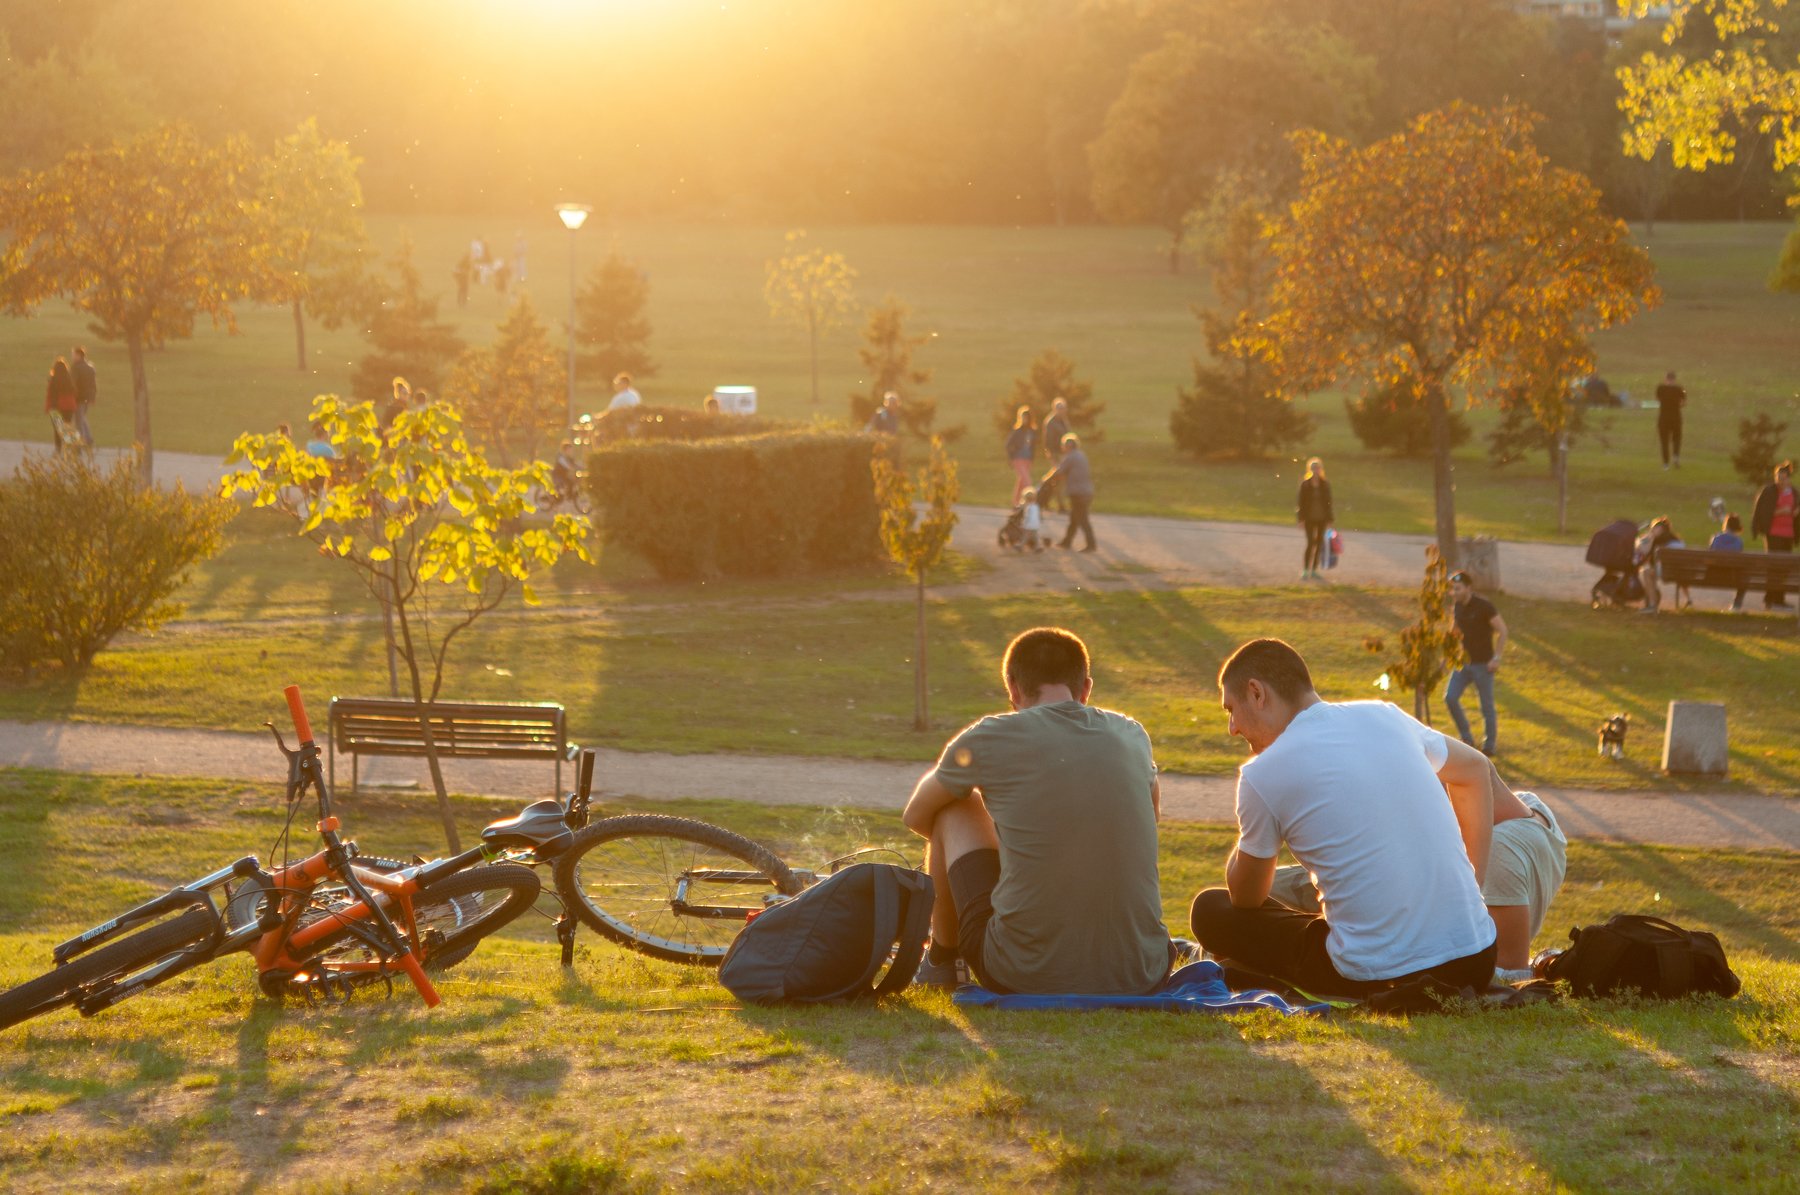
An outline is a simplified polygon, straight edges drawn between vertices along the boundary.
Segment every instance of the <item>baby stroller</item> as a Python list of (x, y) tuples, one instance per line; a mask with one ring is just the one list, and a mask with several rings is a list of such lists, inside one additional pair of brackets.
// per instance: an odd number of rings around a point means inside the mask
[[(1592, 586), (1590, 597), (1593, 609), (1628, 608), (1644, 604), (1648, 598), (1639, 575), (1639, 568), (1649, 554), (1640, 555), (1638, 546), (1643, 533), (1649, 532), (1654, 524), (1647, 524), (1641, 528), (1630, 520), (1616, 520), (1602, 528), (1591, 537), (1585, 558), (1587, 562), (1603, 569), (1603, 577)], [(1664, 520), (1654, 547), (1676, 542)]]

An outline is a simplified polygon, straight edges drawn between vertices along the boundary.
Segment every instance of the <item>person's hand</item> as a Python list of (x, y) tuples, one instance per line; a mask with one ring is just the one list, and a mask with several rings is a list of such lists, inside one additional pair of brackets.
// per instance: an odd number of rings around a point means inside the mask
[(1497, 674), (1501, 661), (1500, 655), (1495, 655), (1488, 663), (1490, 674)]

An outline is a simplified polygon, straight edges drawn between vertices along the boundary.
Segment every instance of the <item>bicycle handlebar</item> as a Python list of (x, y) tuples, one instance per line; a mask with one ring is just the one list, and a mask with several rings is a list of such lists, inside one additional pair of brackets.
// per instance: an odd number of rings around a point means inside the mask
[(283, 689), (301, 747), (312, 745), (313, 737), (300, 690), (298, 685), (289, 685)]

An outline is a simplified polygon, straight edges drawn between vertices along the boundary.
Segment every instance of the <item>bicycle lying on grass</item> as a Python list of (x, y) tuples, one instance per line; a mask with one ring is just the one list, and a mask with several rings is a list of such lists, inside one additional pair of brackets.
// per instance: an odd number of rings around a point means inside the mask
[(273, 996), (297, 995), (310, 1001), (347, 999), (353, 987), (405, 975), (430, 1007), (441, 1001), (425, 969), (446, 969), (470, 955), (479, 941), (532, 907), (542, 885), (529, 866), (483, 866), (507, 840), (504, 831), (472, 851), (412, 867), (383, 860), (361, 860), (354, 843), (342, 839), (298, 687), (289, 686), (286, 694), (300, 746), (290, 751), (273, 725), (269, 726), (288, 762), (286, 840), (299, 804), (309, 788), (317, 794), (321, 852), (269, 871), (250, 855), (70, 939), (53, 949), (54, 970), (0, 995), (0, 1029), (71, 1004), (84, 1016), (92, 1015), (196, 966), (229, 953), (249, 952), (255, 960), (261, 991)]
[(719, 826), (666, 814), (623, 814), (588, 823), (595, 752), (582, 752), (576, 789), (563, 800), (545, 799), (483, 829), (481, 845), (454, 856), (409, 864), (361, 854), (343, 838), (297, 686), (285, 691), (301, 746), (291, 751), (271, 724), (270, 729), (288, 762), (286, 836), (307, 789), (317, 794), (322, 852), (269, 871), (252, 855), (145, 903), (54, 948), (55, 970), (0, 994), (0, 1029), (65, 1006), (93, 1015), (199, 964), (240, 951), (253, 955), (262, 992), (277, 998), (294, 994), (310, 1002), (347, 1000), (356, 987), (405, 974), (430, 1007), (441, 1002), (426, 972), (446, 970), (470, 956), (479, 942), (532, 907), (543, 886), (533, 868), (551, 866), (562, 911), (555, 924), (564, 966), (571, 965), (577, 925), (585, 923), (611, 941), (663, 960), (717, 966), (746, 921), (864, 855), (894, 851), (864, 847), (813, 870), (791, 867), (764, 845)]

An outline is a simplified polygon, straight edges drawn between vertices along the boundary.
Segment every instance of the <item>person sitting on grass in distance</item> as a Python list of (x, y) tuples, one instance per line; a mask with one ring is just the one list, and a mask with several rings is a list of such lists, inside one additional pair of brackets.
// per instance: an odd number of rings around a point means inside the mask
[(959, 954), (978, 983), (999, 992), (1145, 994), (1162, 985), (1175, 953), (1162, 920), (1157, 855), (1158, 780), (1148, 734), (1134, 719), (1087, 704), (1092, 691), (1087, 648), (1073, 632), (1058, 628), (1035, 628), (1018, 635), (1006, 649), (1001, 673), (1012, 711), (983, 718), (951, 739), (935, 767), (923, 776), (903, 811), (904, 825), (929, 841), (927, 865), (936, 893), (932, 917), (932, 945), (919, 982), (949, 985)]
[[(1494, 832), (1496, 771), (1478, 749), (1425, 727), (1393, 705), (1383, 701), (1326, 702), (1319, 697), (1300, 653), (1280, 639), (1256, 639), (1241, 646), (1224, 664), (1217, 679), (1231, 734), (1246, 739), (1254, 755), (1240, 769), (1237, 791), (1238, 840), (1226, 866), (1227, 886), (1198, 892), (1189, 912), (1193, 935), (1215, 957), (1318, 995), (1362, 997), (1414, 979), (1431, 978), (1455, 987), (1487, 988), (1495, 975), (1497, 929), (1481, 897)], [(1318, 884), (1322, 912), (1306, 913), (1270, 898), (1278, 854), (1284, 841)]]

